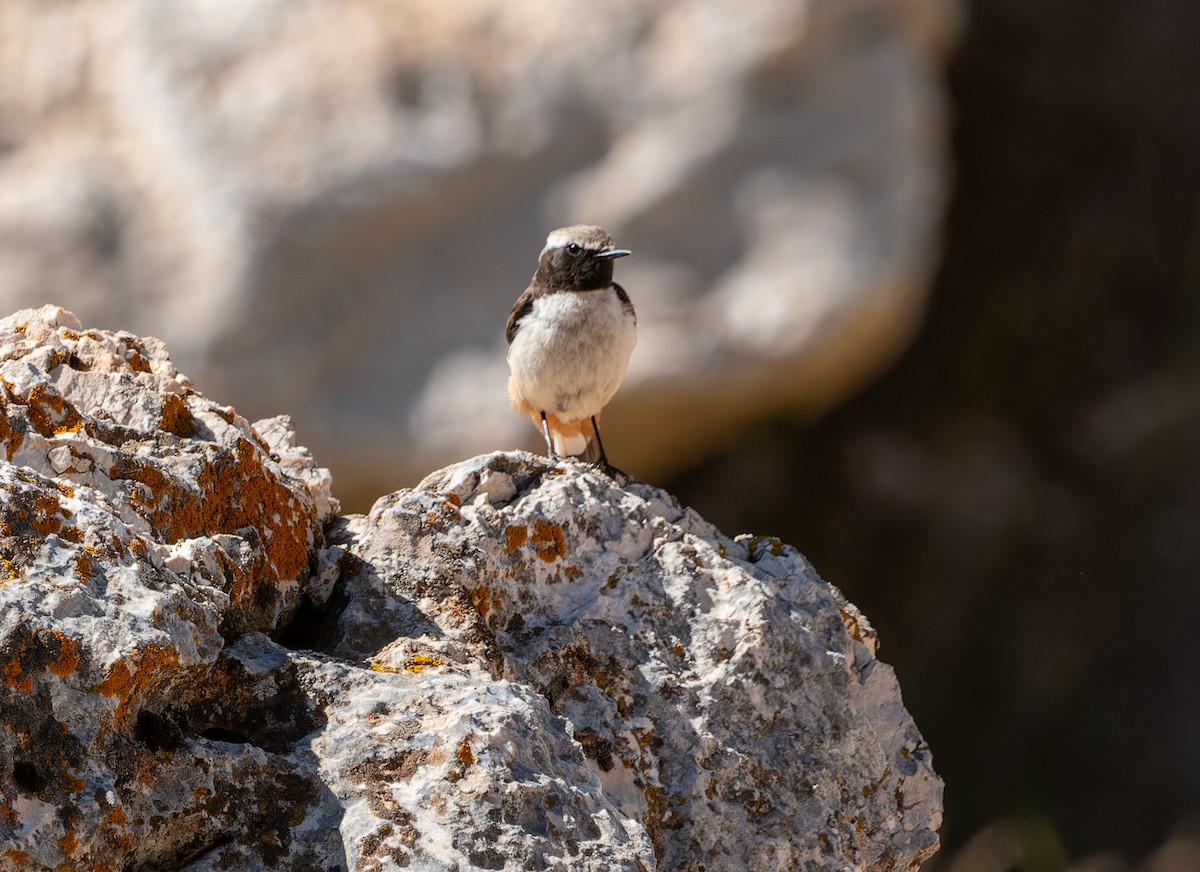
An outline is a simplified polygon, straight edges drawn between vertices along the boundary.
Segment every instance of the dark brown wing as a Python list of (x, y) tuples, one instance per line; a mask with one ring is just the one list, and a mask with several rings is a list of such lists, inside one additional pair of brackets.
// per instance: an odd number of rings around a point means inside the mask
[(530, 286), (518, 297), (508, 317), (506, 325), (506, 336), (507, 344), (511, 345), (514, 339), (521, 320), (531, 311), (535, 297), (532, 286)]
[(629, 297), (621, 285), (613, 281), (612, 286), (621, 302), (625, 312), (633, 317), (636, 326), (637, 320), (636, 313), (633, 305)]

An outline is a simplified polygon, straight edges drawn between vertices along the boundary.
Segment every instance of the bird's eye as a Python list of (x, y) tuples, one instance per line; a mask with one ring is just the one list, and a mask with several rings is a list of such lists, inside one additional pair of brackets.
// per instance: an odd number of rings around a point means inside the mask
[(578, 243), (572, 242), (566, 246), (566, 249), (571, 255), (576, 256), (580, 254), (582, 250), (582, 248)]

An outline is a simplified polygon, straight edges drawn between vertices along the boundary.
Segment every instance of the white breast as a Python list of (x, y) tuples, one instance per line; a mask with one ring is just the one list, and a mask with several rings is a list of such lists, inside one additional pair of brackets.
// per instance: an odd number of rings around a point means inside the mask
[(609, 288), (595, 291), (553, 293), (536, 299), (531, 310), (521, 321), (508, 353), (508, 362), (518, 387), (528, 402), (540, 411), (552, 413), (565, 421), (585, 419), (601, 411), (616, 392), (624, 376), (636, 339), (635, 319), (624, 308), (615, 290)]

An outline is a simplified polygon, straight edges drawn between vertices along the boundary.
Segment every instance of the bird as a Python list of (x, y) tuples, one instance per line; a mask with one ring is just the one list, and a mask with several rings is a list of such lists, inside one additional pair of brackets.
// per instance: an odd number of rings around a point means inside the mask
[(576, 456), (605, 467), (610, 466), (600, 435), (600, 414), (620, 387), (637, 340), (637, 315), (626, 291), (613, 280), (614, 261), (632, 253), (616, 246), (613, 238), (602, 226), (573, 225), (549, 232), (530, 285), (516, 299), (506, 323), (507, 359), (510, 368), (509, 397), (515, 411), (529, 416), (544, 436), (549, 457)]

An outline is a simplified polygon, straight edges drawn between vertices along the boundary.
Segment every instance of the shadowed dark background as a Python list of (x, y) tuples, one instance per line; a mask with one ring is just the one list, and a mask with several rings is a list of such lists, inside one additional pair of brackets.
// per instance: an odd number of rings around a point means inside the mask
[(927, 320), (909, 351), (887, 374), (822, 421), (766, 420), (735, 449), (671, 483), (684, 500), (727, 529), (774, 533), (798, 547), (872, 617), (946, 783), (947, 818), (937, 868), (1049, 870), (1104, 851), (1103, 869), (1119, 870), (1174, 837), (1176, 866), (1161, 851), (1154, 869), (1200, 869), (1194, 817), (1200, 810), (1200, 660), (1193, 638), (1200, 592), (1200, 4), (1189, 2), (974, 0), (962, 43), (949, 68), (957, 176)]

